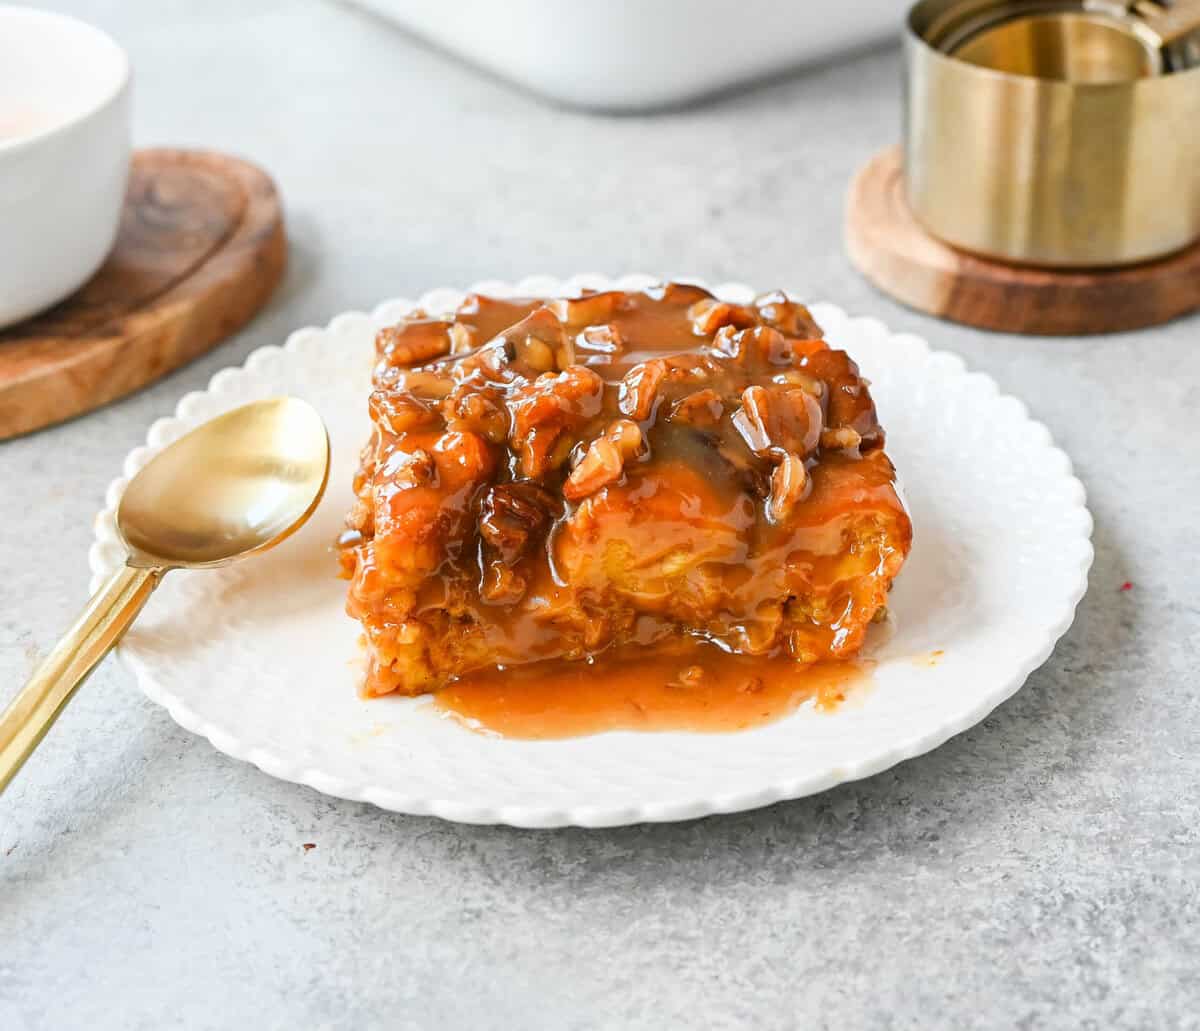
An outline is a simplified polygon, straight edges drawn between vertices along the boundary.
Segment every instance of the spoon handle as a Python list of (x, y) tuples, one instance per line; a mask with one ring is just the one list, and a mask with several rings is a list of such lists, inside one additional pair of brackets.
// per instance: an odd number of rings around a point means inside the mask
[(113, 574), (93, 596), (75, 623), (38, 667), (17, 696), (0, 717), (0, 793), (4, 790), (34, 750), (81, 683), (124, 634), (158, 584), (165, 569), (136, 569), (126, 565)]

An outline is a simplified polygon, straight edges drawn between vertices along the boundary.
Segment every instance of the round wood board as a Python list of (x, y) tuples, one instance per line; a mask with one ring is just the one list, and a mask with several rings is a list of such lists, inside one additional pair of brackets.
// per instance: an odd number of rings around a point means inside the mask
[(116, 243), (101, 269), (75, 294), (42, 314), (0, 332), (0, 440), (82, 414), (133, 391), (214, 347), (248, 321), (265, 303), (280, 280), (286, 263), (286, 242), (280, 201), (272, 180), (257, 167), (236, 158), (203, 151), (152, 149), (134, 153), (126, 202)]
[(936, 316), (985, 329), (1027, 334), (1076, 335), (1123, 331), (1159, 324), (1200, 307), (1200, 243), (1164, 259), (1138, 265), (1104, 270), (1056, 270), (1009, 265), (959, 251), (931, 236), (915, 219), (904, 196), (901, 149), (896, 146), (874, 157), (856, 176), (849, 191), (846, 216), (846, 245), (851, 260), (874, 285), (904, 304)]

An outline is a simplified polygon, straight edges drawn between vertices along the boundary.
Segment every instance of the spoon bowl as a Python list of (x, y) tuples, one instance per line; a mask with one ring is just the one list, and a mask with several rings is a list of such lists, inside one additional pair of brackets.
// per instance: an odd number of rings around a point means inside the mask
[(179, 567), (199, 569), (216, 567), (270, 548), (294, 533), (314, 512), (327, 485), (330, 457), (329, 439), (319, 416), (309, 404), (293, 398), (276, 398), (249, 403), (210, 421), (179, 439), (151, 460), (129, 483), (118, 510), (118, 531), (128, 550), (127, 562), (100, 587), (77, 620), (0, 717), (0, 792), (7, 786), (86, 677), (125, 633), (165, 573)]
[(128, 485), (117, 512), (118, 531), (129, 551), (129, 564), (144, 568), (212, 568), (273, 546), (294, 532), (310, 515), (325, 490), (329, 466), (329, 445), (326, 430), (316, 411), (304, 401), (286, 397), (257, 402), (235, 409), (190, 432), (153, 458)]

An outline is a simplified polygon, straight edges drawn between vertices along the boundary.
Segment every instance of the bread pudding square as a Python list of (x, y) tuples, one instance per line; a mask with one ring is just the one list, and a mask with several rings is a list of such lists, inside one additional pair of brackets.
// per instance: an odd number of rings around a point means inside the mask
[(777, 292), (743, 305), (725, 302), (695, 285), (669, 284), (641, 292), (587, 292), (572, 298), (501, 299), (472, 295), (448, 316), (418, 311), (379, 333), (370, 409), (373, 426), (354, 484), (356, 498), (339, 545), (351, 616), (361, 621), (369, 654), (366, 694), (429, 692), (468, 672), (552, 659), (591, 660), (611, 649), (667, 647), (682, 637), (702, 638), (731, 653), (790, 657), (800, 664), (851, 657), (861, 648), (868, 625), (884, 611), (888, 592), (910, 549), (912, 531), (866, 383), (847, 354), (829, 347), (806, 308)]

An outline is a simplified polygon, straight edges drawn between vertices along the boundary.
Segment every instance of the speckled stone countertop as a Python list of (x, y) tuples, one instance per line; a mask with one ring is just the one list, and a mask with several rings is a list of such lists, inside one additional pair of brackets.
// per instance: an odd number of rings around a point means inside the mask
[(463, 67), (350, 8), (316, 2), (71, 4), (126, 45), (136, 66), (136, 142), (209, 146), (248, 155), (274, 172), (286, 200), (293, 247), (287, 280), (267, 311), (235, 339), (148, 390), (63, 426), (0, 445), (0, 698), (11, 695), (83, 602), (92, 517), (123, 456), (182, 394), (292, 329), (390, 296), (497, 275), (641, 270), (794, 287), (953, 349), (1026, 401), (1074, 459), (1096, 519), (1097, 561), (1074, 627), (1022, 691), (981, 724), (928, 756), (823, 795), (736, 816), (605, 831), (518, 832), (398, 816), (275, 781), (179, 729), (110, 659), (86, 686), (0, 805), (0, 1028), (188, 1028), (997, 1027), (1129, 1028), (1200, 1026), (1200, 600), (1199, 318), (1140, 333), (1089, 339), (1021, 339), (966, 330), (909, 313), (876, 294), (850, 267), (841, 247), (842, 195), (855, 168), (899, 134), (899, 53), (888, 48), (676, 113), (614, 118), (560, 111)]

